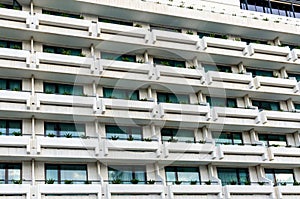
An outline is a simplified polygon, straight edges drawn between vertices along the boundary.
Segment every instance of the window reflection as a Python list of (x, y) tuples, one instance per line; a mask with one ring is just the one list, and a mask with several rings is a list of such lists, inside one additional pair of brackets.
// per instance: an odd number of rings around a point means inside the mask
[(47, 164), (45, 165), (46, 175), (46, 182), (53, 179), (55, 184), (64, 184), (68, 183), (77, 184), (82, 184), (86, 182), (87, 180), (87, 166), (85, 165), (71, 165), (67, 164), (57, 165)]
[(188, 184), (201, 184), (199, 169), (198, 167), (176, 167), (172, 166), (170, 167), (166, 167), (165, 169), (167, 184), (170, 185), (175, 184), (173, 183)]
[(267, 178), (273, 182), (273, 184), (278, 185), (289, 184), (293, 184), (294, 180), (294, 176), (293, 171), (292, 169), (265, 169), (265, 173), (266, 177)]

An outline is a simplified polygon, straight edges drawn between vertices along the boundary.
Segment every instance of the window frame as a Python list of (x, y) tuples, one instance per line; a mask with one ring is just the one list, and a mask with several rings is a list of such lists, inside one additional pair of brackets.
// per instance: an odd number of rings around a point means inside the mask
[[(5, 81), (5, 84), (6, 88), (0, 88), (0, 90), (4, 90), (15, 91), (22, 91), (22, 80), (14, 79), (6, 79), (0, 78), (0, 81)], [(10, 89), (10, 84), (14, 82), (17, 83), (19, 87), (19, 88), (16, 87), (12, 89)]]
[[(184, 182), (184, 181), (179, 180), (179, 178), (178, 173), (183, 171), (180, 171), (180, 169), (196, 169), (197, 171), (198, 176), (197, 183), (199, 185), (201, 185), (202, 181), (201, 180), (201, 176), (199, 167), (192, 167), (188, 166), (190, 167), (182, 166), (169, 166), (165, 167), (165, 173), (166, 183), (168, 184), (169, 182), (174, 183), (177, 181), (179, 181), (183, 182), (184, 185), (187, 181)], [(173, 170), (175, 171), (171, 171), (169, 172), (174, 172), (175, 174), (175, 181), (168, 181), (167, 176), (168, 169)], [(189, 181), (188, 183), (189, 185), (191, 181)], [(187, 171), (186, 173), (188, 173)]]
[[(139, 90), (135, 90), (123, 89), (115, 88), (103, 87), (103, 98), (109, 98), (118, 99), (131, 100), (139, 101), (140, 99), (140, 94)], [(118, 98), (113, 95), (114, 92), (124, 92), (126, 96), (125, 99), (123, 98)], [(110, 91), (111, 91), (112, 96), (108, 96), (107, 92)], [(133, 95), (134, 97), (136, 94), (137, 98), (136, 99), (132, 99)]]
[[(265, 171), (265, 175), (267, 175), (267, 173), (271, 174), (273, 177), (274, 181), (271, 182), (275, 185), (277, 185), (283, 182), (278, 182), (278, 180), (276, 176), (276, 174), (280, 174), (281, 173), (275, 171), (282, 171), (284, 170), (286, 171), (290, 171), (292, 172), (287, 174), (292, 174), (293, 176), (293, 182), (290, 183), (296, 182), (295, 181), (295, 174), (293, 169), (279, 169), (269, 168), (265, 168), (264, 171)], [(282, 183), (287, 183), (286, 181)], [(269, 171), (271, 172), (266, 172)]]
[[(259, 110), (276, 111), (280, 111), (281, 110), (280, 107), (280, 103), (276, 101), (267, 101), (256, 99), (252, 99), (251, 102), (252, 102), (252, 106), (254, 106), (258, 107)], [(272, 104), (277, 106), (278, 110), (272, 110)], [(270, 109), (266, 109), (267, 108), (269, 108), (265, 106), (265, 108), (264, 107), (263, 103), (264, 105), (266, 102), (269, 107), (270, 105)], [(257, 102), (258, 104), (258, 105), (256, 104)]]
[(250, 178), (249, 169), (247, 168), (237, 168), (221, 167), (217, 167), (217, 172), (218, 178), (221, 180), (222, 186), (229, 185), (231, 184), (231, 181), (225, 181), (225, 182), (221, 179), (220, 179), (219, 174), (220, 172), (218, 171), (223, 170), (234, 170), (236, 176), (235, 176), (237, 180), (236, 185), (245, 185), (245, 183), (246, 181), (245, 182), (241, 182), (241, 177), (242, 171), (247, 171), (245, 172), (246, 176), (246, 180), (249, 181), (250, 183)]
[[(122, 170), (122, 165), (109, 165), (108, 168), (108, 180), (109, 184), (112, 184), (112, 181), (116, 179), (110, 179), (109, 171), (119, 171), (124, 172), (124, 170), (127, 169), (131, 172), (131, 177), (130, 181), (124, 181), (123, 179), (119, 179), (121, 180), (121, 184), (131, 184), (131, 180), (136, 179), (137, 175), (137, 172), (143, 172), (143, 178), (146, 180), (142, 181), (139, 181), (138, 184), (147, 184), (147, 169), (145, 165), (124, 165), (123, 168), (126, 168)], [(143, 169), (138, 169), (141, 168)]]
[[(44, 166), (44, 172), (45, 178), (45, 182), (50, 179), (52, 178), (49, 178), (48, 180), (47, 175), (47, 166), (57, 166), (57, 180), (55, 179), (54, 183), (57, 182), (57, 184), (65, 184), (63, 180), (62, 182), (61, 175), (61, 171), (62, 171), (61, 167), (64, 166), (81, 166), (85, 167), (85, 170), (81, 170), (86, 172), (86, 179), (83, 181), (77, 181), (77, 182), (81, 182), (77, 184), (85, 184), (85, 182), (88, 182), (88, 169), (87, 164), (59, 164), (45, 163)], [(77, 180), (69, 179), (67, 180), (72, 180), (74, 182), (76, 182), (76, 181)]]
[[(14, 180), (21, 181), (22, 181), (22, 173), (23, 175), (22, 167), (22, 163), (0, 163), (0, 165), (3, 165), (5, 172), (4, 170), (5, 174), (4, 179), (0, 179), (0, 182), (4, 182), (4, 184), (14, 184)], [(9, 180), (9, 168), (10, 170), (9, 166), (19, 166), (20, 169), (19, 170), (20, 179), (15, 179)]]
[[(220, 137), (222, 133), (223, 135), (225, 134), (230, 136), (229, 138), (227, 135), (227, 139), (231, 141), (228, 144), (228, 145), (240, 145), (244, 145), (243, 133), (241, 132), (228, 132), (224, 131), (226, 132), (221, 132), (220, 135)], [(214, 138), (215, 140), (215, 144), (218, 145), (227, 145), (227, 144), (228, 143), (222, 142), (218, 142), (218, 140), (217, 142), (218, 138)], [(239, 135), (241, 143), (235, 143), (234, 135)], [(212, 132), (212, 135), (220, 133), (218, 132)]]
[[(272, 140), (269, 138), (272, 136), (283, 137), (285, 141), (285, 143), (285, 145), (281, 145), (285, 147), (288, 146), (287, 139), (286, 135), (269, 134), (263, 133), (259, 133), (258, 135), (259, 141), (265, 142), (267, 143), (267, 147), (275, 146), (273, 145), (275, 144), (270, 144), (270, 141), (284, 142), (284, 141)], [(267, 137), (266, 138), (266, 140), (259, 139), (263, 136)], [(281, 146), (280, 144), (279, 146)]]
[[(55, 126), (54, 129), (55, 132), (54, 137), (58, 137), (60, 138), (67, 137), (60, 134), (62, 133), (61, 126), (67, 124), (71, 124), (75, 126), (75, 129), (77, 129), (76, 125), (77, 127), (78, 125), (83, 127), (84, 129), (84, 133), (83, 135), (75, 136), (72, 134), (72, 138), (80, 138), (81, 136), (85, 136), (86, 134), (86, 124), (84, 123), (76, 123), (60, 122), (46, 122), (45, 120), (44, 125), (44, 136), (46, 137), (50, 135), (50, 133), (47, 133), (47, 125), (49, 124), (53, 124)], [(81, 132), (76, 131), (77, 134)]]
[[(123, 132), (126, 136), (127, 137), (123, 139), (126, 140), (130, 138), (131, 135), (133, 139), (133, 140), (138, 141), (136, 140), (142, 141), (143, 139), (143, 128), (139, 126), (121, 126), (110, 124), (106, 125), (105, 124), (105, 129), (106, 139), (112, 139), (112, 135), (111, 137), (107, 137), (109, 136), (107, 135), (112, 133), (108, 132), (108, 128), (114, 128), (116, 127), (123, 131)], [(139, 139), (135, 139), (133, 135), (137, 135), (133, 133), (133, 129), (138, 129), (140, 130), (140, 134), (139, 134), (141, 138)], [(125, 133), (123, 129), (126, 129), (126, 131)], [(115, 136), (119, 134), (115, 134), (114, 136)], [(122, 140), (122, 138), (117, 138), (120, 139)]]
[(10, 129), (10, 122), (14, 122), (19, 123), (20, 127), (20, 129), (19, 134), (20, 132), (22, 137), (23, 135), (23, 121), (21, 120), (10, 120), (0, 119), (0, 122), (4, 121), (5, 123), (5, 131), (7, 132), (3, 133), (2, 131), (2, 135), (8, 136), (12, 136), (14, 135), (9, 133)]
[[(49, 92), (46, 89), (47, 86), (54, 86), (54, 91), (55, 89), (54, 93), (49, 93), (50, 94), (67, 95), (77, 96), (81, 96), (84, 95), (84, 86), (82, 85), (77, 85), (67, 84), (57, 83), (47, 82), (43, 82), (43, 93), (47, 93)], [(64, 87), (62, 86), (68, 86), (72, 87), (72, 93), (59, 93), (59, 91), (60, 87)], [(80, 89), (81, 93), (79, 94), (75, 94), (74, 91), (78, 89)]]
[[(159, 91), (156, 93), (157, 97), (157, 102), (160, 103), (166, 103), (183, 104), (190, 104), (190, 95), (188, 94), (176, 94), (172, 93), (160, 92)], [(187, 102), (183, 101), (179, 101), (180, 96), (181, 97), (187, 97)], [(161, 97), (164, 97), (167, 99), (164, 101), (159, 101), (161, 95)], [(172, 97), (176, 97), (176, 102), (171, 101)], [(184, 102), (185, 103), (180, 103), (180, 102)]]

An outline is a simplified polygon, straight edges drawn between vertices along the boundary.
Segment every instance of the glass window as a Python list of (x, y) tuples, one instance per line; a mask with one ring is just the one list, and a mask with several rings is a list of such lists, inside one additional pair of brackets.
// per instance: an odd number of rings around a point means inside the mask
[(253, 106), (257, 106), (258, 108), (258, 109), (262, 110), (266, 110), (279, 111), (280, 109), (280, 107), (279, 102), (272, 102), (264, 101), (252, 100), (252, 104)]
[(273, 77), (273, 71), (259, 70), (255, 69), (251, 69), (247, 68), (247, 70), (246, 68), (247, 72), (251, 72), (253, 77), (259, 76), (272, 77)]
[(207, 102), (211, 105), (209, 106), (216, 107), (225, 107), (236, 108), (237, 106), (237, 104), (236, 99), (230, 98), (224, 98), (210, 97), (206, 97)]
[(21, 175), (21, 164), (9, 163), (0, 163), (0, 184), (10, 184), (19, 183), (16, 181), (20, 181), (22, 180)]
[(45, 170), (46, 180), (45, 178), (46, 183), (53, 180), (55, 184), (83, 184), (88, 180), (87, 171), (87, 166), (85, 165), (78, 165), (64, 164), (60, 165), (52, 164), (46, 164), (45, 166)]
[(198, 167), (177, 167), (171, 166), (169, 167), (165, 167), (166, 180), (168, 185), (175, 184), (173, 183), (182, 184), (201, 184), (199, 169)]
[(246, 185), (244, 184), (250, 181), (249, 176), (248, 169), (242, 168), (217, 168), (218, 178), (222, 181), (222, 185)]
[(161, 134), (163, 143), (164, 142), (181, 142), (194, 143), (195, 141), (194, 136), (194, 132), (193, 130), (179, 129), (178, 129), (165, 128), (161, 129)]
[(139, 100), (139, 91), (137, 90), (134, 91), (130, 90), (121, 89), (107, 88), (103, 88), (104, 99), (105, 98), (114, 98), (118, 99), (135, 100)]
[(146, 176), (146, 170), (145, 166), (121, 166), (117, 165), (119, 166), (109, 166), (108, 169), (108, 173), (109, 183), (116, 184), (146, 184), (147, 181)]
[(228, 73), (232, 73), (232, 68), (230, 66), (218, 65), (206, 64), (202, 64), (202, 65), (204, 68), (205, 72), (212, 71), (224, 72)]
[(155, 58), (154, 57), (153, 62), (158, 65), (162, 65), (174, 67), (185, 68), (185, 61), (181, 61), (173, 60), (165, 59)]
[(120, 25), (133, 26), (133, 22), (121, 21), (122, 20), (113, 19), (103, 18), (99, 18), (98, 21), (100, 22), (107, 23), (116, 24)]
[(44, 45), (43, 48), (43, 52), (50, 53), (61, 54), (65, 55), (80, 56), (85, 56), (82, 53), (82, 49), (76, 49), (72, 48), (60, 47), (50, 46)]
[(12, 1), (7, 1), (4, 3), (0, 3), (0, 8), (4, 8), (18, 10), (22, 10), (22, 6), (19, 4), (17, 0), (10, 0)]
[(136, 62), (136, 57), (133, 55), (127, 55), (125, 54), (123, 55), (111, 53), (102, 52), (101, 54), (101, 58), (104, 59), (119, 61), (134, 62)]
[(64, 12), (62, 12), (47, 10), (43, 9), (42, 12), (43, 14), (47, 14), (57, 16), (67, 17), (71, 18), (82, 19), (84, 18), (80, 15), (78, 14), (72, 14)]
[(274, 147), (281, 146), (287, 146), (286, 136), (284, 135), (267, 134), (258, 134), (258, 136), (259, 140), (264, 142), (265, 144), (265, 146), (276, 146)]
[(9, 41), (5, 40), (0, 40), (0, 48), (5, 48), (18, 49), (22, 49), (22, 42)]
[(168, 93), (162, 93), (158, 92), (157, 94), (157, 98), (159, 103), (161, 102), (168, 103), (174, 103), (189, 104), (189, 95), (178, 94)]
[(15, 136), (21, 136), (22, 134), (22, 121), (18, 120), (0, 120), (0, 135)]
[(294, 104), (295, 109), (300, 110), (300, 104)]
[(300, 74), (293, 74), (289, 73), (288, 76), (291, 77), (295, 77), (297, 81), (300, 81)]
[(295, 182), (294, 177), (293, 170), (291, 169), (265, 169), (265, 173), (266, 177), (267, 178), (272, 181), (274, 185), (287, 184), (293, 184), (294, 180)]
[(16, 80), (4, 79), (0, 79), (0, 90), (8, 90), (17, 91), (21, 91), (22, 87), (22, 81), (20, 80)]
[(66, 137), (70, 138), (75, 137), (81, 137), (85, 135), (85, 124), (64, 123), (59, 123), (45, 122), (45, 136), (54, 137)]
[(216, 145), (224, 144), (227, 145), (241, 145), (243, 144), (242, 133), (232, 132), (213, 132), (213, 137), (216, 141)]
[(44, 93), (50, 94), (54, 94), (71, 95), (83, 95), (83, 86), (77, 85), (58, 84), (54, 83), (44, 83)]
[(181, 31), (182, 30), (177, 28), (171, 27), (162, 26), (156, 25), (150, 25), (151, 30), (155, 29), (156, 30), (160, 30), (172, 32), (176, 32), (180, 33)]
[(138, 140), (142, 140), (142, 128), (140, 127), (119, 126), (111, 125), (107, 125), (105, 126), (106, 132), (106, 138), (109, 139), (116, 139), (125, 140), (129, 139)]

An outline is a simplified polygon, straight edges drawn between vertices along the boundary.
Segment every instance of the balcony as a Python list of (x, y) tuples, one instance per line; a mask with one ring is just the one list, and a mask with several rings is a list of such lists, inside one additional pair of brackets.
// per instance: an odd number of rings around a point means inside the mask
[[(294, 79), (287, 79), (271, 77), (256, 76), (253, 80), (254, 85), (256, 89), (258, 89), (260, 88), (267, 92), (268, 91), (270, 90), (270, 87), (272, 87), (272, 91), (273, 93), (275, 89), (274, 87), (278, 87), (280, 88), (276, 88), (280, 93), (284, 92), (287, 93), (294, 93), (294, 89), (297, 83), (298, 82)], [(280, 90), (277, 89), (282, 89)], [(283, 90), (284, 89), (286, 90)]]
[(167, 157), (171, 154), (169, 153), (182, 153), (184, 155), (183, 153), (188, 153), (203, 154), (211, 154), (214, 150), (214, 145), (211, 143), (194, 143), (176, 142), (164, 142), (163, 145), (163, 150), (165, 154), (165, 157)]
[(268, 149), (269, 159), (275, 161), (281, 161), (285, 162), (287, 161), (291, 163), (291, 162), (295, 163), (295, 162), (299, 161), (300, 155), (300, 148), (288, 147), (280, 147), (270, 146)]
[(228, 82), (232, 83), (232, 82), (244, 84), (248, 84), (252, 81), (252, 77), (251, 74), (240, 74), (230, 73), (220, 72), (212, 71), (208, 71), (207, 74), (207, 82), (209, 85), (213, 83), (215, 81)]
[(187, 195), (191, 195), (195, 197), (197, 197), (197, 195), (202, 195), (200, 196), (207, 195), (216, 195), (219, 197), (217, 198), (222, 198), (222, 186), (220, 185), (169, 185), (168, 187), (168, 191), (171, 199), (172, 199), (176, 198), (173, 196), (180, 195), (184, 196)]
[(172, 42), (176, 43), (192, 45), (196, 45), (197, 42), (199, 42), (199, 37), (196, 35), (192, 35), (180, 33), (170, 32), (171, 31), (156, 30), (152, 30), (153, 42)]
[(249, 53), (250, 56), (254, 55), (256, 53), (260, 53), (269, 55), (286, 56), (286, 57), (290, 54), (290, 50), (289, 47), (285, 47), (275, 46), (260, 44), (258, 44), (252, 43), (248, 45), (248, 52), (245, 49), (244, 54), (248, 54)]
[(269, 185), (264, 186), (256, 185), (226, 185), (224, 188), (225, 198), (232, 198), (234, 194), (235, 195), (246, 195), (244, 196), (250, 195), (251, 197), (255, 197), (255, 195), (260, 196), (265, 195), (266, 198), (275, 198), (275, 195), (273, 186), (267, 186)]
[(104, 139), (103, 142), (104, 152), (105, 150), (108, 154), (110, 150), (117, 150), (123, 151), (121, 150), (142, 151), (157, 151), (160, 147), (160, 146), (159, 142), (155, 141), (137, 141), (119, 140), (114, 140)]
[(246, 47), (247, 46), (246, 42), (235, 41), (227, 39), (223, 39), (208, 37), (204, 36), (202, 39), (203, 47), (205, 49), (209, 47), (220, 48), (226, 49), (235, 50), (243, 51)]
[(26, 148), (26, 153), (29, 154), (30, 154), (31, 146), (31, 142), (30, 136), (1, 136), (0, 143), (1, 147), (11, 147), (22, 148)]
[(4, 59), (8, 59), (15, 60), (23, 61), (27, 60), (28, 56), (29, 58), (30, 52), (28, 51), (16, 49), (4, 48), (0, 48), (0, 58)]
[(89, 194), (93, 194), (97, 195), (97, 199), (101, 199), (102, 197), (102, 188), (100, 184), (51, 184), (39, 184), (37, 187), (38, 191), (38, 195), (37, 198), (41, 198), (46, 196), (43, 195), (53, 194), (58, 196), (55, 197), (63, 199), (68, 195), (75, 195), (73, 194), (79, 195), (83, 195), (79, 198), (85, 199), (89, 199), (90, 198)]
[(112, 195), (116, 195), (120, 196), (117, 198), (121, 198), (125, 199), (128, 198), (131, 194), (136, 197), (136, 195), (140, 195), (137, 197), (141, 198), (145, 198), (142, 196), (145, 196), (147, 198), (152, 197), (148, 195), (160, 195), (159, 199), (160, 198), (164, 198), (165, 196), (165, 192), (164, 187), (163, 185), (159, 185), (153, 184), (155, 185), (147, 184), (149, 185), (136, 184), (132, 185), (122, 184), (108, 184), (107, 187), (107, 198), (109, 199), (113, 198)]
[[(30, 184), (1, 184), (0, 187), (0, 192), (2, 196), (2, 197), (7, 198), (4, 196), (19, 195), (24, 195), (24, 197), (20, 197), (20, 199), (22, 198), (26, 199), (30, 199), (31, 197), (31, 188)], [(13, 196), (17, 198), (19, 196)]]
[(300, 193), (300, 186), (278, 186), (275, 188), (277, 193), (278, 199), (282, 199), (286, 197), (288, 198), (289, 197), (298, 197)]
[[(36, 150), (38, 155), (41, 156), (47, 156), (52, 157), (57, 155), (56, 151), (60, 149), (60, 156), (71, 157), (76, 158), (84, 157), (82, 158), (89, 157), (94, 157), (98, 156), (100, 151), (99, 147), (99, 143), (97, 138), (67, 138), (47, 137), (37, 136), (36, 139)], [(74, 150), (75, 149), (77, 151), (72, 151), (72, 149)]]
[(37, 65), (39, 65), (39, 63), (58, 64), (63, 65), (81, 67), (86, 67), (90, 68), (93, 61), (92, 58), (81, 57), (77, 56), (66, 55), (50, 53), (41, 52), (37, 52), (36, 54), (36, 58), (38, 61)]
[[(236, 155), (238, 159), (239, 158), (238, 156), (243, 155), (244, 157), (248, 156), (246, 160), (244, 161), (256, 161), (258, 162), (263, 161), (267, 159), (265, 147), (260, 146), (242, 145), (220, 145), (216, 148), (217, 150), (219, 155), (219, 159), (224, 159), (228, 160), (228, 156), (227, 158), (226, 155), (231, 155), (230, 157), (232, 158), (232, 155)], [(252, 157), (255, 156), (257, 157)]]

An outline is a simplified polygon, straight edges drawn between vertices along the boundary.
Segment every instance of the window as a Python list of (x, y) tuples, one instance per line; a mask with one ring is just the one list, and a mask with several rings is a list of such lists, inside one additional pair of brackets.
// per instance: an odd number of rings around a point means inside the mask
[(195, 141), (194, 137), (194, 133), (193, 130), (178, 129), (164, 128), (162, 129), (161, 130), (161, 134), (163, 143), (164, 142), (177, 142), (177, 141), (181, 142), (194, 143)]
[(139, 100), (139, 92), (138, 90), (134, 91), (122, 89), (107, 88), (103, 88), (104, 99), (105, 98), (114, 98), (118, 99), (135, 100)]
[(50, 53), (66, 55), (79, 56), (85, 56), (82, 53), (82, 49), (76, 49), (72, 48), (60, 47), (50, 46), (44, 45), (43, 48), (43, 52)]
[(140, 127), (119, 126), (110, 125), (107, 125), (105, 126), (106, 132), (106, 138), (111, 139), (119, 139), (124, 140), (129, 139), (138, 140), (142, 140), (142, 128)]
[(104, 59), (119, 61), (134, 62), (136, 61), (136, 57), (133, 55), (127, 55), (125, 54), (123, 55), (111, 53), (102, 52), (101, 54), (101, 58)]
[(289, 73), (288, 76), (291, 77), (295, 77), (297, 81), (300, 81), (300, 74), (293, 74)]
[(20, 91), (22, 90), (22, 81), (20, 80), (16, 80), (4, 79), (0, 79), (0, 90), (5, 90)]
[(276, 146), (274, 147), (281, 146), (287, 146), (286, 136), (284, 135), (265, 134), (258, 134), (258, 136), (259, 140), (264, 142), (265, 144), (265, 146)]
[(291, 2), (283, 1), (270, 1), (252, 0), (240, 0), (240, 5), (241, 9), (248, 10), (250, 10), (258, 12), (267, 13), (284, 16), (288, 17), (292, 17), (299, 18), (299, 9), (300, 5), (298, 3), (290, 1)]
[(272, 102), (264, 101), (252, 100), (252, 104), (253, 106), (257, 106), (258, 108), (258, 109), (262, 110), (266, 110), (279, 111), (280, 110), (280, 106), (278, 102)]
[(62, 12), (48, 10), (44, 10), (43, 8), (42, 12), (43, 14), (47, 14), (57, 16), (67, 17), (71, 18), (82, 19), (84, 18), (80, 15), (78, 14), (73, 14)]
[(166, 180), (168, 185), (175, 184), (173, 183), (182, 184), (201, 184), (199, 169), (198, 167), (177, 167), (171, 166), (169, 167), (165, 167)]
[(52, 83), (44, 83), (44, 93), (50, 94), (54, 94), (71, 95), (83, 95), (83, 86), (75, 85), (62, 84)]
[(227, 145), (241, 145), (243, 144), (242, 133), (230, 132), (213, 132), (213, 137), (216, 141), (216, 145), (224, 144)]
[(22, 135), (22, 121), (18, 120), (0, 120), (0, 135), (5, 135), (10, 136), (15, 135), (13, 136), (18, 136)]
[(300, 104), (294, 104), (295, 109), (300, 110)]
[(259, 76), (272, 77), (273, 77), (273, 71), (259, 70), (255, 69), (251, 69), (247, 68), (246, 70), (247, 72), (251, 72), (253, 77)]
[(19, 180), (20, 182), (22, 178), (21, 179), (22, 168), (21, 164), (11, 163), (0, 163), (0, 184), (12, 184), (14, 183), (19, 184)]
[(5, 48), (18, 49), (22, 49), (22, 42), (10, 41), (4, 40), (0, 40), (0, 48)]
[(147, 180), (146, 179), (146, 170), (145, 166), (109, 166), (108, 169), (108, 173), (109, 183), (116, 184), (146, 184)]
[(222, 185), (245, 185), (245, 183), (247, 184), (250, 180), (249, 181), (249, 176), (248, 169), (242, 168), (217, 168), (218, 178), (222, 181)]
[(155, 29), (153, 30), (159, 30), (173, 32), (181, 33), (181, 29), (172, 27), (161, 26), (157, 25), (150, 25), (151, 30)]
[(291, 169), (265, 169), (265, 172), (266, 178), (272, 181), (274, 185), (283, 184), (281, 185), (288, 184), (293, 184), (294, 180), (295, 182), (294, 177), (293, 170)]
[(0, 3), (0, 8), (4, 8), (18, 10), (22, 10), (22, 6), (19, 4), (17, 0), (11, 0), (11, 2), (6, 1), (5, 3)]
[(69, 137), (67, 138), (76, 137), (80, 137), (85, 135), (85, 125), (83, 124), (66, 123), (62, 123), (46, 122), (44, 128), (45, 126), (45, 136), (52, 137)]
[(117, 19), (101, 18), (99, 18), (98, 21), (100, 22), (107, 23), (116, 24), (120, 25), (133, 26), (133, 22), (122, 21)]
[(209, 106), (216, 107), (225, 107), (236, 108), (237, 106), (237, 104), (236, 99), (230, 98), (224, 98), (210, 97), (206, 97), (207, 102), (211, 105)]
[(232, 70), (230, 66), (218, 65), (205, 64), (201, 65), (204, 67), (205, 72), (212, 71), (224, 72), (228, 73), (232, 73)]
[(203, 36), (208, 37), (219, 38), (223, 39), (227, 39), (228, 38), (227, 35), (218, 34), (214, 33), (199, 32), (196, 34), (200, 37), (199, 38), (205, 37)]
[(268, 41), (264, 40), (262, 40), (258, 39), (260, 40), (256, 39), (245, 38), (241, 38), (241, 41), (244, 42), (245, 42), (249, 45), (251, 43), (262, 44), (267, 45), (268, 43)]
[(189, 95), (178, 94), (168, 93), (162, 93), (158, 92), (157, 94), (157, 98), (159, 103), (163, 102), (166, 103), (174, 103), (189, 104)]
[(83, 165), (62, 164), (56, 165), (58, 164), (45, 164), (45, 174), (46, 180), (45, 178), (46, 183), (49, 183), (49, 181), (54, 181), (55, 184), (83, 184), (88, 181), (87, 169), (87, 165)]
[(174, 67), (185, 68), (185, 61), (181, 61), (173, 60), (166, 59), (154, 58), (153, 61), (155, 64), (160, 65), (169, 66)]

